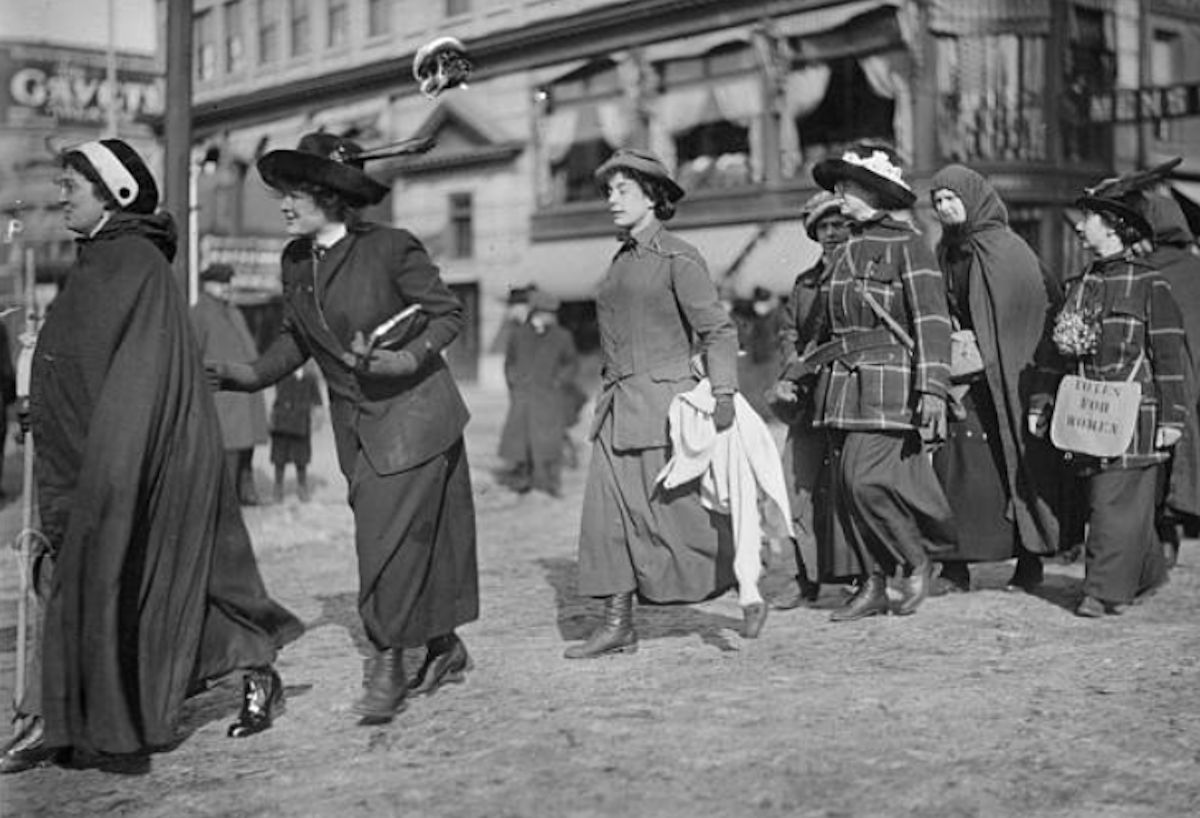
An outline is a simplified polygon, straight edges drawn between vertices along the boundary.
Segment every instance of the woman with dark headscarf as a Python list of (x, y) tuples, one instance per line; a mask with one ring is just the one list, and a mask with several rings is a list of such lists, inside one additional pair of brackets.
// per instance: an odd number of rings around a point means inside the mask
[[(1025, 428), (1025, 408), (1035, 353), (1043, 334), (1051, 301), (1039, 261), (1025, 241), (1009, 228), (1007, 209), (992, 186), (979, 173), (960, 165), (950, 165), (934, 175), (930, 188), (934, 210), (944, 229), (936, 254), (945, 279), (951, 316), (958, 329), (973, 331), (984, 369), (966, 378), (951, 391), (961, 396), (945, 445), (934, 454), (934, 465), (956, 517), (957, 547), (938, 558), (943, 565), (936, 592), (970, 590), (969, 563), (1018, 559), (1009, 585), (1029, 590), (1042, 581), (1042, 567), (1038, 554), (1053, 553), (1058, 543), (1058, 526), (1050, 504), (1039, 494), (1033, 458), (1053, 456), (1041, 443), (1031, 440)], [(1053, 468), (1053, 458), (1039, 464), (1041, 469)]]

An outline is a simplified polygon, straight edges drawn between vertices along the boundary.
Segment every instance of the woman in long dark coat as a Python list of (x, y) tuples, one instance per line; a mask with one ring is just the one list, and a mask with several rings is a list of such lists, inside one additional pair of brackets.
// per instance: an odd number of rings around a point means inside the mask
[(558, 299), (534, 289), (529, 295), (529, 315), (527, 320), (511, 330), (506, 348), (505, 375), (509, 388), (510, 403), (501, 435), (498, 454), (513, 466), (506, 480), (517, 491), (539, 490), (557, 498), (560, 493), (562, 468), (568, 424), (572, 413), (570, 388), (578, 368), (578, 355), (570, 332), (557, 324)]
[(219, 426), (183, 299), (170, 268), (175, 248), (174, 226), (169, 214), (155, 214), (158, 188), (141, 158), (120, 139), (81, 144), (63, 154), (60, 198), (67, 227), (80, 236), (77, 259), (38, 336), (32, 369), (30, 407), (40, 521), (53, 559), (53, 574), (45, 610), (41, 686), (44, 736), (40, 744), (25, 744), (23, 758), (4, 757), (3, 771), (15, 771), (68, 749), (75, 763), (146, 753), (173, 744), (184, 698), (201, 681), (246, 668), (242, 712), (228, 730), (236, 738), (267, 729), (284, 690), (272, 666), (279, 647), (302, 632), (299, 621), (267, 596), (224, 459)]
[(669, 491), (655, 490), (656, 477), (669, 460), (668, 408), (675, 395), (693, 389), (699, 380), (690, 361), (694, 347), (702, 355), (716, 400), (714, 423), (718, 430), (730, 427), (734, 419), (733, 399), (737, 386), (737, 332), (721, 303), (699, 251), (662, 227), (684, 193), (656, 156), (637, 150), (621, 149), (595, 171), (597, 180), (605, 189), (614, 221), (623, 238), (597, 294), (597, 317), (600, 328), (603, 383), (592, 425), (593, 450), (584, 498), (579, 541), (579, 592), (604, 600), (604, 622), (584, 643), (567, 648), (566, 658), (577, 659), (637, 650), (632, 608), (634, 594), (654, 603), (698, 601), (728, 589), (733, 583), (733, 538), (728, 518), (702, 507), (699, 494), (688, 486)]
[[(474, 509), (463, 432), (469, 414), (441, 352), (461, 331), (464, 307), (442, 279), (420, 242), (408, 231), (366, 222), (358, 218), (358, 208), (381, 201), (389, 189), (362, 172), (359, 145), (329, 133), (304, 135), (296, 150), (273, 150), (258, 161), (263, 181), (282, 194), (281, 209), (293, 240), (284, 248), (282, 262), (285, 316), (280, 335), (263, 356), (251, 364), (211, 363), (212, 375), (223, 387), (251, 391), (276, 383), (312, 356), (320, 367), (329, 391), (330, 413), (340, 467), (348, 482), (359, 569), (359, 610), (366, 633), (374, 647), (364, 695), (355, 706), (364, 723), (388, 722), (402, 709), (410, 689), (402, 662), (404, 648), (426, 648), (425, 661), (411, 685), (412, 693), (431, 693), (444, 683), (461, 680), (471, 661), (455, 629), (478, 618), (478, 597)], [(372, 345), (372, 332), (413, 304), (420, 310)]]
[(1029, 591), (1042, 581), (1042, 566), (1038, 555), (1053, 553), (1058, 545), (1058, 525), (1051, 505), (1039, 490), (1040, 475), (1055, 471), (1057, 456), (1027, 433), (1024, 420), (1037, 347), (1044, 334), (1051, 301), (1038, 259), (1028, 245), (1008, 227), (1007, 209), (994, 189), (979, 173), (958, 164), (937, 171), (931, 182), (931, 200), (944, 230), (936, 250), (946, 283), (948, 304), (957, 328), (974, 331), (985, 369), (959, 386), (959, 415), (949, 424), (946, 444), (934, 453), (934, 465), (955, 515), (957, 545), (949, 552), (938, 556), (942, 566), (937, 592), (970, 590), (970, 562), (1001, 561), (1017, 556), (1016, 568), (1009, 584)]

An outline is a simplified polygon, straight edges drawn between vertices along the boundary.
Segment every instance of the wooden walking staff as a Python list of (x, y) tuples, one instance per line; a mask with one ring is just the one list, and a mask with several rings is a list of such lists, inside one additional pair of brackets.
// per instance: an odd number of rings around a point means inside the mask
[[(17, 556), (19, 579), (15, 680), (13, 694), (13, 707), (17, 715), (25, 693), (29, 618), (29, 599), (31, 587), (31, 569), (42, 542), (42, 535), (33, 526), (33, 472), (34, 454), (32, 437), (24, 433), (23, 427), (21, 438), (24, 445), (23, 460), (21, 529), (13, 543)], [(26, 248), (21, 237), (23, 225), (18, 215), (23, 208), (19, 203), (11, 211), (4, 239), (10, 246), (10, 259), (16, 259), (22, 275), (25, 325), (20, 337), (21, 346), (17, 362), (17, 388), (18, 414), (27, 416), (32, 359), (38, 328), (38, 318), (34, 294), (35, 282), (35, 268), (32, 248)]]

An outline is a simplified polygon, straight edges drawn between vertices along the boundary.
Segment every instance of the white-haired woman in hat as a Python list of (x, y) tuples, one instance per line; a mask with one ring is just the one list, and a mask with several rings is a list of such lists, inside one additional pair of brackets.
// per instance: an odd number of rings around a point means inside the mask
[[(1168, 283), (1134, 247), (1153, 237), (1153, 229), (1139, 211), (1115, 198), (1084, 196), (1075, 203), (1084, 213), (1078, 230), (1095, 257), (1086, 271), (1066, 281), (1065, 296), (1043, 359), (1058, 374), (1078, 374), (1095, 381), (1135, 381), (1141, 384), (1141, 400), (1132, 440), (1124, 454), (1103, 459), (1080, 455), (1071, 457), (1084, 481), (1087, 507), (1084, 592), (1075, 610), (1083, 618), (1120, 614), (1126, 606), (1157, 590), (1167, 579), (1167, 568), (1155, 521), (1161, 471), (1181, 435), (1189, 410), (1187, 379), (1191, 365), (1181, 314)], [(1034, 395), (1028, 420), (1030, 432), (1044, 435), (1053, 411), (1051, 394)]]
[(578, 659), (637, 650), (637, 636), (633, 621), (633, 596), (655, 603), (700, 601), (732, 587), (732, 532), (727, 518), (704, 509), (695, 490), (655, 490), (655, 479), (670, 458), (667, 412), (674, 395), (694, 389), (698, 380), (690, 362), (694, 351), (701, 353), (716, 400), (714, 423), (721, 430), (734, 421), (733, 398), (737, 388), (737, 334), (698, 250), (663, 228), (684, 192), (656, 156), (640, 150), (620, 149), (595, 171), (622, 241), (598, 290), (596, 303), (601, 342), (602, 390), (597, 401), (591, 433), (593, 450), (584, 498), (579, 543), (579, 592), (603, 600), (604, 620), (585, 642), (566, 649), (566, 658)]
[(0, 766), (9, 773), (69, 751), (72, 764), (106, 764), (116, 757), (143, 756), (175, 743), (183, 699), (203, 682), (241, 668), (245, 670), (242, 712), (228, 730), (230, 737), (248, 736), (270, 727), (284, 691), (272, 667), (278, 648), (303, 630), (298, 620), (267, 596), (224, 459), (220, 428), (189, 321), (186, 301), (173, 275), (174, 229), (169, 214), (156, 214), (158, 187), (141, 157), (124, 141), (109, 139), (85, 143), (62, 153), (58, 183), (65, 224), (77, 235), (78, 254), (66, 287), (57, 295), (38, 336), (31, 376), (30, 423), (37, 456), (35, 469), (40, 520), (53, 566), (45, 612), (40, 693), (45, 734), (6, 751)]
[(772, 600), (773, 606), (785, 610), (816, 601), (822, 583), (849, 582), (861, 575), (861, 566), (853, 549), (836, 532), (828, 502), (827, 432), (813, 427), (815, 376), (795, 371), (800, 357), (828, 339), (817, 334), (823, 330), (825, 305), (820, 298), (821, 288), (826, 285), (836, 256), (850, 236), (852, 223), (842, 212), (843, 200), (832, 192), (822, 190), (806, 201), (801, 212), (806, 234), (821, 247), (821, 255), (814, 264), (796, 277), (785, 309), (779, 335), (781, 350), (781, 375), (773, 388), (772, 407), (789, 426), (783, 454), (784, 472), (789, 484), (792, 514), (797, 533), (794, 551), (797, 570), (796, 585)]
[[(474, 509), (463, 432), (469, 413), (441, 352), (461, 331), (465, 311), (416, 237), (407, 231), (364, 221), (359, 214), (362, 207), (380, 202), (390, 190), (363, 172), (359, 145), (328, 133), (305, 134), (295, 150), (272, 150), (258, 161), (262, 179), (281, 196), (281, 211), (291, 240), (281, 255), (285, 316), (279, 338), (253, 364), (209, 363), (215, 381), (223, 387), (253, 392), (281, 380), (311, 357), (319, 365), (327, 385), (339, 464), (349, 486), (359, 573), (358, 608), (374, 653), (369, 659), (364, 693), (354, 706), (364, 725), (388, 722), (405, 707), (407, 695), (432, 693), (445, 683), (460, 681), (472, 662), (455, 629), (478, 618), (478, 590)], [(405, 672), (403, 651), (424, 648), (424, 662), (411, 682)], [(372, 335), (413, 306), (417, 311), (377, 338)]]
[(1046, 328), (1058, 288), (1049, 286), (1033, 249), (1008, 226), (1008, 210), (990, 183), (982, 175), (962, 165), (949, 165), (933, 175), (929, 193), (935, 214), (944, 227), (936, 253), (946, 281), (950, 311), (956, 329), (973, 332), (983, 370), (955, 378), (959, 401), (957, 415), (949, 425), (947, 443), (934, 453), (934, 465), (956, 516), (957, 544), (953, 551), (938, 556), (942, 567), (933, 593), (965, 592), (971, 589), (970, 563), (1018, 559), (1008, 586), (1030, 591), (1043, 581), (1040, 555), (1058, 550), (1059, 526), (1048, 495), (1057, 490), (1056, 453), (1026, 435), (1023, 420), (1035, 354)]
[(947, 549), (954, 539), (952, 514), (927, 456), (927, 448), (944, 437), (949, 368), (950, 324), (942, 276), (930, 249), (903, 213), (916, 201), (893, 151), (879, 146), (856, 146), (837, 159), (826, 159), (813, 168), (816, 182), (844, 199), (843, 212), (856, 222), (856, 232), (837, 255), (821, 295), (825, 325), (816, 336), (830, 338), (820, 351), (831, 359), (822, 368), (814, 424), (831, 432), (833, 498), (837, 523), (863, 565), (860, 591), (830, 617), (835, 621), (847, 621), (890, 612), (886, 580), (899, 569), (905, 576), (895, 614), (912, 614), (930, 591), (932, 554)]

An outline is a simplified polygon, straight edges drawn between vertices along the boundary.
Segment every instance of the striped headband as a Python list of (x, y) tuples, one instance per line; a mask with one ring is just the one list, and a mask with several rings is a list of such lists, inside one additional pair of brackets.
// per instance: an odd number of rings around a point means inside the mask
[(90, 163), (122, 209), (132, 204), (138, 197), (140, 190), (139, 184), (130, 170), (110, 148), (99, 141), (90, 141), (71, 149), (82, 154)]

